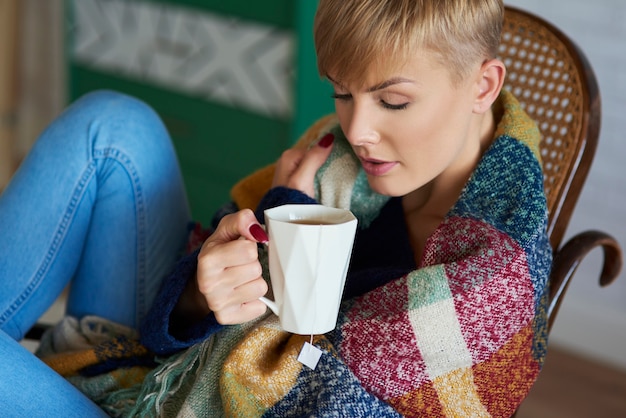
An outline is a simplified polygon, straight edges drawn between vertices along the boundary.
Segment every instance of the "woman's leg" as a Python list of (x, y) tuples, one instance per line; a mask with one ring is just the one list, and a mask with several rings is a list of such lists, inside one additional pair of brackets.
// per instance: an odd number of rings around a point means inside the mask
[(102, 416), (102, 412), (73, 386), (17, 343), (71, 280), (68, 314), (79, 317), (92, 313), (135, 328), (145, 314), (164, 276), (174, 263), (184, 245), (189, 214), (181, 176), (172, 145), (163, 125), (153, 111), (139, 101), (110, 91), (89, 94), (70, 107), (41, 136), (0, 198), (0, 373), (0, 409), (14, 416)]
[(90, 400), (66, 380), (51, 369), (4, 332), (0, 329), (0, 358), (2, 362), (0, 366), (0, 409), (2, 416), (13, 417), (74, 417), (78, 418), (103, 417), (108, 416)]
[(169, 136), (155, 113), (141, 102), (113, 92), (98, 92), (86, 96), (73, 105), (44, 132), (0, 198), (0, 328), (18, 341), (72, 280), (67, 314), (79, 317), (89, 314), (97, 315), (135, 328), (146, 313), (163, 277), (173, 265), (185, 241), (187, 224), (190, 218), (179, 168)]

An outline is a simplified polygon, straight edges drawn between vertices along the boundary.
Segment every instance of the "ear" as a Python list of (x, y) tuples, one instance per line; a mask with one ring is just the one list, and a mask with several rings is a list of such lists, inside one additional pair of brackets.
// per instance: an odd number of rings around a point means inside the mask
[(477, 80), (477, 95), (474, 102), (474, 112), (481, 114), (487, 111), (498, 97), (503, 86), (506, 70), (504, 63), (497, 59), (492, 59), (484, 62), (481, 66)]

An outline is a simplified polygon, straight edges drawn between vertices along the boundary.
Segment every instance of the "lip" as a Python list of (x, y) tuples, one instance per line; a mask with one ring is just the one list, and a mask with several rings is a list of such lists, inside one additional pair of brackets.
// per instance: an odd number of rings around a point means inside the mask
[(394, 168), (397, 164), (397, 162), (390, 162), (367, 158), (360, 157), (361, 164), (364, 170), (368, 175), (375, 176), (381, 176), (386, 174)]

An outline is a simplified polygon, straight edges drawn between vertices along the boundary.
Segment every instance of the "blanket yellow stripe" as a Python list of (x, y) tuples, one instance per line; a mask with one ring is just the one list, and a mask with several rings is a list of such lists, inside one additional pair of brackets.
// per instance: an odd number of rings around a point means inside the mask
[(87, 349), (85, 350), (65, 353), (53, 355), (42, 359), (46, 364), (62, 376), (66, 377), (74, 375), (80, 370), (85, 367), (97, 364), (101, 361), (96, 356), (94, 349)]
[(445, 417), (456, 418), (472, 417), (476, 418), (489, 417), (491, 416), (485, 408), (479, 395), (476, 390), (473, 374), (471, 368), (457, 369), (438, 377), (433, 380), (433, 384), (445, 412)]
[(504, 134), (516, 138), (527, 146), (533, 153), (540, 163), (542, 160), (539, 146), (540, 144), (541, 134), (536, 124), (524, 111), (517, 99), (508, 91), (503, 89), (500, 95), (500, 99), (496, 102), (496, 106), (500, 108), (498, 111), (502, 113), (502, 117), (497, 127), (495, 134), (496, 138)]
[(262, 326), (252, 331), (231, 353), (224, 364), (223, 373), (220, 383), (223, 400), (228, 400), (225, 404), (227, 415), (238, 416), (251, 416), (271, 407), (286, 396), (289, 391), (295, 386), (303, 365), (296, 360), (303, 345), (310, 337), (291, 334), (272, 327)]

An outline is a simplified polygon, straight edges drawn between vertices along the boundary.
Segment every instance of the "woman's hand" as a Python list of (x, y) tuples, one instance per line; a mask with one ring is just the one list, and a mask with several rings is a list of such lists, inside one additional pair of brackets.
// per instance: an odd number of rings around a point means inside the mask
[[(195, 280), (190, 280), (175, 310), (176, 316), (182, 320), (198, 320), (213, 312), (219, 324), (235, 324), (251, 321), (266, 312), (266, 305), (258, 299), (267, 293), (268, 287), (262, 276), (262, 268), (258, 258), (257, 242), (265, 243), (269, 239), (251, 210), (246, 209), (224, 217), (213, 234), (205, 241), (198, 256), (198, 266)], [(272, 186), (283, 186), (299, 190), (314, 198), (314, 178), (317, 171), (327, 159), (332, 148), (334, 136), (329, 133), (310, 149), (292, 149), (285, 151), (277, 163)]]
[(277, 162), (273, 180), (272, 187), (283, 186), (302, 191), (311, 197), (315, 198), (314, 183), (315, 174), (324, 163), (330, 154), (334, 138), (333, 133), (328, 133), (314, 146), (309, 149), (303, 149), (293, 148), (285, 151)]
[(258, 258), (257, 242), (267, 242), (267, 236), (251, 210), (246, 209), (224, 217), (213, 234), (205, 241), (198, 255), (198, 266), (195, 280), (190, 281), (177, 307), (178, 318), (200, 319), (212, 311), (220, 324), (239, 324), (256, 318), (266, 312), (266, 305), (257, 299), (266, 294), (268, 287), (262, 276), (262, 268)]

